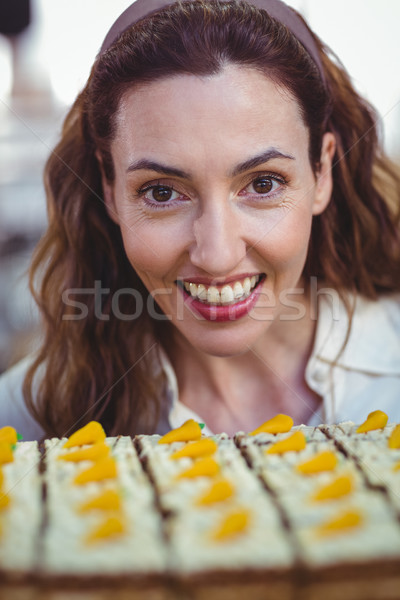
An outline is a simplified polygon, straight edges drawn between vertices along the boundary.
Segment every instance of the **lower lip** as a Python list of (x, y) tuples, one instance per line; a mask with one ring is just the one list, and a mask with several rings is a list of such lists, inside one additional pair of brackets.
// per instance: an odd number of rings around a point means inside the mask
[(226, 322), (235, 321), (247, 315), (252, 309), (256, 303), (262, 287), (259, 283), (247, 298), (237, 303), (228, 305), (218, 305), (206, 304), (190, 296), (181, 290), (185, 298), (185, 302), (189, 305), (190, 309), (208, 321), (219, 322)]

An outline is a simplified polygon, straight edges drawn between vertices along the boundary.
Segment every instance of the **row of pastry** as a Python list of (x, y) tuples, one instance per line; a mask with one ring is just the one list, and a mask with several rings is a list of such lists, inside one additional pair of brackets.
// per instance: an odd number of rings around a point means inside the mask
[(10, 427), (0, 431), (1, 492), (0, 497), (0, 561), (3, 569), (49, 573), (142, 573), (197, 573), (230, 569), (256, 569), (279, 573), (300, 565), (312, 567), (350, 561), (381, 560), (400, 557), (400, 532), (396, 512), (400, 475), (400, 427), (388, 424), (383, 415), (373, 413), (360, 427), (350, 423), (313, 428), (294, 426), (289, 416), (278, 415), (250, 434), (238, 433), (233, 440), (224, 434), (209, 437), (203, 436), (200, 424), (191, 420), (164, 436), (139, 436), (133, 441), (128, 437), (107, 438), (100, 424), (91, 422), (68, 438), (46, 440), (41, 457), (37, 444), (9, 438)]

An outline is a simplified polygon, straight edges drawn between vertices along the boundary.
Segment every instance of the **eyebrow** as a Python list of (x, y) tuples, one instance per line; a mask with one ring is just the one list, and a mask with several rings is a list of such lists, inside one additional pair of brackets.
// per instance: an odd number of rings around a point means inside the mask
[(141, 170), (149, 170), (161, 173), (172, 176), (189, 179), (190, 175), (180, 169), (145, 159), (141, 159), (130, 164), (128, 168), (127, 167), (127, 172), (131, 172)]
[(295, 158), (289, 154), (285, 154), (275, 148), (270, 148), (264, 152), (249, 159), (238, 165), (234, 168), (232, 172), (232, 176), (235, 176), (269, 161), (273, 159), (280, 158), (291, 160), (295, 160)]
[[(164, 174), (165, 175), (177, 177), (185, 179), (191, 179), (191, 175), (183, 170), (146, 159), (141, 159), (130, 164), (127, 169), (127, 172), (132, 172), (140, 170), (149, 170)], [(230, 174), (235, 176), (269, 161), (276, 158), (292, 160), (296, 159), (289, 154), (285, 154), (275, 148), (269, 148), (269, 149), (237, 165)]]

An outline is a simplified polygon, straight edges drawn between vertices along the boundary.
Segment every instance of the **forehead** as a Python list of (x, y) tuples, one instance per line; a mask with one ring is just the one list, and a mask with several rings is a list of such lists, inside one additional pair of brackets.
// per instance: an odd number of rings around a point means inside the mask
[(252, 154), (260, 147), (273, 146), (287, 151), (308, 154), (308, 132), (302, 118), (298, 102), (285, 90), (265, 75), (253, 69), (230, 65), (214, 76), (200, 77), (192, 75), (179, 75), (165, 78), (130, 89), (122, 97), (116, 119), (116, 133), (112, 146), (113, 153), (130, 160), (142, 153), (153, 155), (168, 154), (176, 158), (191, 155), (199, 156), (205, 153), (211, 157), (222, 151), (227, 159), (237, 160), (237, 153)]

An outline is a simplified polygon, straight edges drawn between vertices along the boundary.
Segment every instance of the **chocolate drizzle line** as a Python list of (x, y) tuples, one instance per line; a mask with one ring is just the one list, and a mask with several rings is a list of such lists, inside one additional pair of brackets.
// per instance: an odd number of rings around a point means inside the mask
[(41, 485), (41, 519), (38, 532), (38, 537), (35, 543), (35, 554), (36, 568), (39, 574), (42, 571), (44, 562), (44, 543), (45, 535), (49, 520), (47, 496), (48, 498), (47, 489), (47, 484), (45, 476), (46, 470), (46, 449), (44, 441), (42, 441), (37, 445), (40, 453), (40, 457), (38, 465), (38, 474)]
[(280, 518), (283, 531), (285, 532), (289, 539), (289, 542), (294, 551), (295, 560), (294, 569), (303, 567), (303, 562), (299, 542), (291, 526), (290, 520), (284, 506), (279, 501), (278, 493), (273, 489), (254, 465), (246, 443), (246, 436), (238, 434), (234, 436), (234, 441), (238, 449), (239, 449), (249, 468), (252, 472), (256, 473), (264, 489), (271, 498)]
[(334, 428), (337, 427), (346, 435), (344, 431), (338, 426), (321, 425), (319, 428), (322, 433), (329, 439), (333, 441), (336, 448), (345, 458), (353, 462), (361, 476), (363, 483), (367, 489), (374, 491), (382, 495), (388, 507), (396, 517), (400, 525), (400, 511), (398, 507), (396, 507), (389, 493), (386, 484), (382, 481), (380, 484), (371, 482), (368, 476), (364, 470), (362, 460), (346, 446), (345, 441), (337, 438), (334, 434)]

